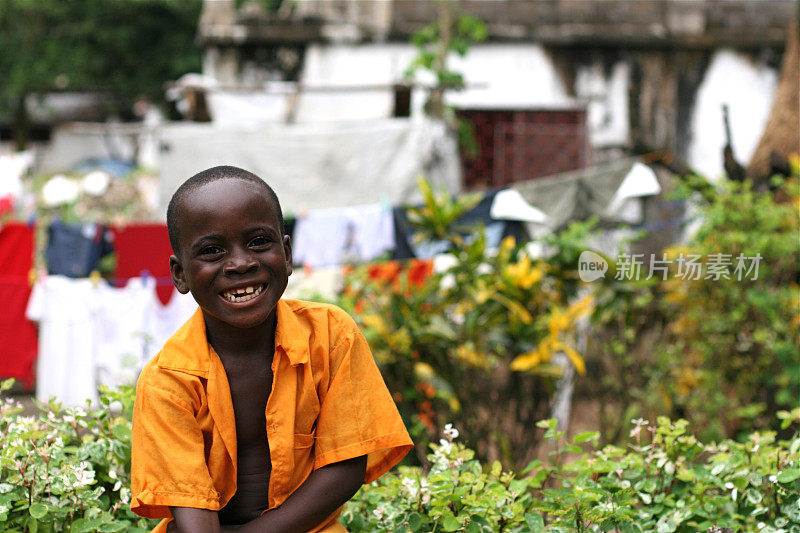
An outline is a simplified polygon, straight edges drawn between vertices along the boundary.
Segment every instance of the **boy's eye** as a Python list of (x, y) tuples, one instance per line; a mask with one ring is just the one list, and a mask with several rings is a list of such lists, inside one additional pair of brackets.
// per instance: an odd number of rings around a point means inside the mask
[(200, 251), (200, 256), (211, 256), (220, 254), (224, 252), (222, 248), (218, 246), (204, 246)]
[(250, 246), (255, 247), (263, 247), (269, 245), (271, 241), (268, 237), (264, 236), (254, 237), (250, 242)]

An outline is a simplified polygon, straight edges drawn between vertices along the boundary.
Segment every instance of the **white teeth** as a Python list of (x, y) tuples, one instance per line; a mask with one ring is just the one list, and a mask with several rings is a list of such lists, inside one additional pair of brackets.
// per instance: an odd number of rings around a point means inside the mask
[(240, 303), (248, 301), (258, 296), (262, 291), (263, 286), (253, 287), (255, 286), (250, 286), (234, 290), (223, 293), (223, 297), (232, 302)]

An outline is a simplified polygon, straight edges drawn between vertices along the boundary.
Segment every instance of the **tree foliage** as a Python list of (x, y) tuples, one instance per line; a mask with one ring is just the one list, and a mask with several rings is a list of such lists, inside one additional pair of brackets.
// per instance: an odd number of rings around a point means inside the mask
[(25, 103), (28, 96), (58, 90), (99, 91), (108, 95), (109, 111), (125, 114), (136, 97), (143, 96), (157, 102), (163, 99), (164, 83), (200, 67), (200, 51), (194, 42), (201, 5), (200, 0), (118, 0), (103, 2), (88, 0), (2, 0), (0, 7), (0, 112), (11, 112), (15, 126), (15, 137), (19, 148), (24, 147), (27, 122)]

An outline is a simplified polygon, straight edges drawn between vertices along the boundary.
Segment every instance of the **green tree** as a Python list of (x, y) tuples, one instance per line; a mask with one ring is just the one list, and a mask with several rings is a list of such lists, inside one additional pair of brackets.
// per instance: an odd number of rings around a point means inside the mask
[(27, 144), (29, 123), (26, 101), (30, 96), (63, 89), (99, 91), (108, 95), (109, 111), (125, 115), (136, 97), (143, 96), (157, 102), (163, 100), (164, 83), (190, 71), (197, 71), (200, 67), (200, 52), (194, 43), (201, 6), (201, 0), (118, 0), (103, 2), (88, 0), (0, 0), (0, 112), (11, 116), (17, 148), (22, 149)]

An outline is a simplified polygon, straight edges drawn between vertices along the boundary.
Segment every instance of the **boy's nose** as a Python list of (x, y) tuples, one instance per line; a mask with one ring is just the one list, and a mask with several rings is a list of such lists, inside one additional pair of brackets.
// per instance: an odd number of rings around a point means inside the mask
[(225, 273), (244, 273), (257, 268), (257, 261), (246, 253), (233, 253), (224, 266), (223, 269)]

